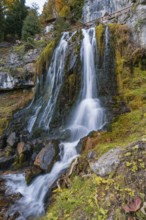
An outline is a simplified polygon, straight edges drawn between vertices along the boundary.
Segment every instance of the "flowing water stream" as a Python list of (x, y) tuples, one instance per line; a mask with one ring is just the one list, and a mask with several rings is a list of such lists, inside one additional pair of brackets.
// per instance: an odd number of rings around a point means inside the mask
[[(96, 91), (98, 90), (96, 80), (96, 70), (95, 59), (97, 44), (96, 46), (95, 28), (91, 28), (87, 30), (82, 30), (83, 37), (81, 49), (82, 75), (82, 82), (79, 96), (76, 104), (73, 110), (66, 129), (70, 129), (70, 138), (68, 142), (64, 142), (60, 143), (60, 149), (63, 149), (61, 156), (60, 161), (56, 162), (53, 167), (50, 173), (45, 175), (41, 175), (34, 180), (30, 186), (26, 185), (24, 174), (10, 175), (5, 176), (6, 180), (7, 192), (9, 194), (17, 193), (17, 192), (21, 193), (23, 197), (19, 200), (10, 208), (9, 213), (12, 214), (18, 211), (22, 215), (16, 219), (20, 220), (24, 220), (30, 217), (34, 217), (42, 215), (45, 211), (45, 206), (44, 201), (47, 193), (51, 188), (54, 183), (65, 169), (68, 168), (71, 163), (78, 155), (76, 147), (81, 138), (82, 138), (94, 130), (99, 130), (104, 126), (105, 122), (105, 113), (104, 109), (100, 106), (100, 101), (97, 96), (98, 92)], [(51, 80), (52, 85), (56, 84), (58, 85), (60, 79), (62, 82), (62, 76), (64, 67), (64, 63), (65, 53), (67, 46), (66, 34), (64, 34), (60, 43), (55, 52), (56, 59), (54, 59), (52, 65), (49, 69), (49, 74), (54, 71), (52, 76), (48, 75), (48, 77), (53, 77), (48, 79), (48, 83)], [(52, 99), (56, 102), (58, 94), (58, 89), (53, 89), (55, 90), (51, 90), (51, 94), (50, 99), (46, 106), (44, 111), (40, 118), (40, 125), (45, 121), (47, 126), (50, 120), (47, 120), (48, 116), (52, 110)], [(35, 115), (30, 119), (33, 123), (37, 117), (40, 110), (41, 109), (37, 108)], [(56, 60), (58, 52), (61, 59), (60, 61)], [(32, 125), (28, 127), (31, 132)]]
[(55, 50), (48, 70), (47, 76), (45, 80), (44, 87), (45, 94), (38, 99), (36, 103), (33, 103), (33, 110), (32, 115), (28, 121), (27, 126), (27, 130), (28, 130), (30, 134), (33, 130), (34, 125), (37, 124), (37, 127), (44, 127), (46, 130), (49, 129), (49, 125), (51, 120), (54, 109), (63, 80), (63, 76), (65, 64), (65, 61), (66, 51), (68, 47), (68, 43), (72, 37), (69, 36), (69, 32), (65, 32), (62, 36), (59, 44)]

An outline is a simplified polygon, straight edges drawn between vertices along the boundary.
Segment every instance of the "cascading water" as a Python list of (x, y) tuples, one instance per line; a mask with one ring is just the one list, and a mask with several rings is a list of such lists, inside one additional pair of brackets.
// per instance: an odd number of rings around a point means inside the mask
[(81, 59), (83, 67), (83, 73), (82, 80), (83, 78), (82, 86), (78, 102), (76, 107), (73, 113), (72, 119), (71, 119), (69, 128), (73, 137), (72, 138), (73, 140), (76, 139), (78, 140), (87, 135), (90, 131), (97, 130), (101, 129), (103, 126), (105, 121), (105, 117), (103, 108), (101, 108), (99, 99), (97, 99), (97, 91), (96, 76), (95, 63), (94, 59), (97, 45), (96, 46), (95, 28), (91, 28), (88, 30), (82, 30), (84, 38), (82, 43), (81, 54)]
[(41, 97), (37, 101), (34, 105), (33, 108), (34, 109), (32, 113), (33, 114), (28, 121), (27, 130), (31, 133), (35, 124), (37, 124), (37, 127), (43, 127), (47, 130), (49, 129), (49, 125), (51, 120), (55, 105), (62, 83), (63, 79), (63, 75), (65, 64), (65, 60), (66, 52), (68, 45), (68, 43), (72, 36), (70, 38), (68, 32), (65, 32), (62, 37), (58, 46), (56, 49), (52, 58), (51, 64), (50, 64), (45, 82), (45, 87), (44, 85), (45, 91), (45, 95)]
[[(70, 131), (70, 138), (68, 142), (64, 142), (60, 143), (60, 148), (63, 149), (62, 152), (60, 161), (56, 162), (53, 167), (50, 173), (45, 175), (40, 176), (35, 179), (30, 186), (27, 186), (25, 182), (25, 178), (23, 174), (13, 175), (9, 175), (5, 176), (6, 179), (7, 193), (15, 193), (20, 192), (23, 197), (18, 201), (10, 208), (9, 213), (12, 214), (18, 210), (22, 217), (18, 217), (19, 220), (26, 219), (29, 217), (39, 216), (44, 214), (44, 202), (45, 196), (52, 186), (57, 179), (66, 168), (68, 168), (73, 159), (75, 159), (78, 155), (76, 147), (81, 138), (85, 136), (90, 132), (94, 130), (99, 130), (104, 126), (105, 122), (105, 116), (104, 109), (100, 106), (100, 102), (97, 96), (96, 71), (94, 59), (96, 51), (96, 45), (95, 28), (91, 28), (88, 30), (82, 30), (83, 36), (81, 51), (81, 57), (83, 73), (82, 80), (82, 84), (81, 89), (77, 103), (73, 111), (67, 127)], [(50, 101), (46, 108), (50, 109)], [(60, 63), (61, 66), (65, 64)], [(51, 95), (54, 97), (55, 94)], [(62, 72), (60, 70), (60, 75)], [(62, 66), (59, 67), (62, 69)]]

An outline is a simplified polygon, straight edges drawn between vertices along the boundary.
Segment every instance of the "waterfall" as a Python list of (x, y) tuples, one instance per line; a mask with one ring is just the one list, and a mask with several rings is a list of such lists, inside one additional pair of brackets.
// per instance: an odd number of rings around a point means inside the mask
[(37, 101), (33, 106), (34, 111), (33, 109), (32, 115), (28, 121), (27, 128), (30, 134), (31, 133), (36, 123), (38, 127), (43, 127), (47, 130), (49, 129), (49, 125), (52, 118), (52, 116), (54, 109), (63, 80), (63, 76), (65, 64), (65, 60), (66, 52), (68, 46), (68, 42), (69, 42), (72, 36), (70, 38), (68, 32), (65, 32), (61, 38), (60, 42), (57, 48), (56, 48), (49, 67), (45, 82), (44, 88), (45, 92), (44, 96), (40, 97)]
[[(27, 186), (25, 182), (25, 178), (23, 174), (11, 175), (5, 175), (7, 189), (7, 193), (16, 193), (20, 192), (23, 197), (19, 200), (10, 208), (9, 213), (12, 214), (18, 211), (21, 215), (20, 219), (18, 216), (17, 220), (27, 219), (28, 217), (32, 218), (44, 214), (45, 210), (44, 205), (44, 200), (47, 193), (51, 188), (54, 183), (59, 177), (64, 170), (68, 168), (71, 163), (78, 155), (76, 147), (81, 138), (82, 138), (88, 134), (92, 131), (101, 129), (104, 125), (105, 121), (105, 114), (104, 109), (100, 106), (100, 101), (97, 96), (96, 72), (96, 68), (94, 59), (96, 51), (96, 45), (95, 28), (91, 28), (87, 30), (82, 29), (83, 37), (81, 50), (82, 74), (82, 82), (79, 96), (76, 104), (73, 110), (66, 129), (70, 129), (70, 139), (66, 142), (60, 142), (60, 149), (63, 149), (61, 155), (60, 161), (57, 161), (54, 165), (50, 173), (45, 175), (41, 175), (34, 180), (30, 186)], [(56, 83), (58, 82), (55, 80), (62, 80), (62, 76), (63, 72), (65, 52), (67, 44), (64, 40), (63, 36), (61, 42), (55, 52), (56, 59), (58, 58), (56, 54), (58, 54), (62, 54), (63, 58), (59, 58), (63, 61), (53, 60), (57, 63), (52, 64), (51, 70), (58, 68), (58, 76), (51, 79), (51, 82)], [(52, 103), (53, 102), (49, 101), (41, 117), (40, 125), (44, 120), (48, 123), (47, 117), (47, 113), (52, 107)], [(57, 99), (58, 91), (54, 90), (52, 93), (52, 97), (55, 98), (55, 103)], [(60, 53), (61, 46), (63, 50), (63, 53)], [(59, 62), (60, 67), (55, 66)]]
[(73, 113), (69, 128), (73, 137), (72, 139), (80, 139), (88, 134), (90, 131), (97, 130), (101, 129), (103, 126), (105, 118), (104, 115), (104, 110), (105, 109), (101, 108), (99, 99), (97, 99), (97, 91), (96, 74), (95, 63), (94, 59), (96, 50), (94, 49), (97, 47), (96, 43), (95, 28), (91, 28), (88, 30), (83, 30), (83, 36), (84, 36), (81, 49), (81, 58), (83, 69), (82, 74), (83, 72), (82, 80), (83, 78), (82, 86), (78, 102), (76, 107)]

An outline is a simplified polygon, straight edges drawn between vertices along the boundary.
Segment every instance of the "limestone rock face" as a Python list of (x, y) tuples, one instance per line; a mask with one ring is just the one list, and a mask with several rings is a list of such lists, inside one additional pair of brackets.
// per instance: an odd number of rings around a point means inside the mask
[(39, 51), (36, 49), (31, 49), (24, 55), (23, 60), (25, 63), (32, 63), (36, 61), (37, 60)]
[[(28, 79), (29, 80), (21, 79), (19, 78), (14, 76), (14, 77), (10, 74), (6, 72), (0, 72), (0, 91), (11, 90), (21, 88), (33, 87), (34, 86), (34, 82), (33, 81)], [(31, 70), (30, 69), (30, 67), (25, 67), (28, 69), (29, 68), (29, 71), (31, 71), (31, 72), (31, 74), (33, 70), (31, 66)]]
[(15, 79), (9, 74), (5, 72), (0, 72), (0, 90), (12, 89), (15, 85), (16, 82), (17, 84), (17, 80)]
[(37, 49), (30, 49), (27, 51), (22, 53), (18, 52), (15, 51), (13, 47), (7, 48), (7, 45), (0, 45), (0, 91), (10, 90), (19, 89), (26, 89), (34, 86), (35, 82), (35, 66), (34, 64), (37, 60), (41, 52), (41, 48)]
[[(122, 0), (124, 1), (118, 0), (113, 0), (109, 1), (105, 0), (86, 0), (85, 3), (83, 10), (83, 14), (84, 22), (85, 22), (96, 19), (106, 14), (110, 14), (116, 11), (118, 11), (130, 6), (131, 6), (131, 10), (127, 13), (123, 13), (122, 15), (117, 18), (116, 22), (123, 23), (121, 24), (126, 24), (132, 29), (133, 35), (133, 39), (140, 45), (138, 46), (146, 47), (146, 1), (144, 0), (135, 1), (133, 0)], [(113, 21), (109, 21), (111, 22), (115, 22), (114, 19)]]
[(116, 169), (120, 163), (119, 154), (120, 156), (121, 151), (121, 147), (118, 147), (118, 148), (111, 150), (105, 154), (98, 160), (94, 162), (89, 162), (91, 170), (98, 175), (101, 175), (99, 176), (103, 177), (110, 174), (111, 172), (116, 170)]

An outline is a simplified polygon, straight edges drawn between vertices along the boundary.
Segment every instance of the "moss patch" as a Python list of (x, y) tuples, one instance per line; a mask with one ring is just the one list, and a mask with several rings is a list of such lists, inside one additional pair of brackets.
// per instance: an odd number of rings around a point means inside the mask
[(51, 58), (53, 50), (54, 50), (56, 43), (55, 39), (54, 41), (51, 41), (43, 50), (41, 54), (36, 63), (36, 70), (37, 74), (42, 74), (45, 69), (45, 72), (48, 68), (49, 62)]
[(19, 91), (15, 91), (13, 92), (12, 92), (0, 94), (0, 128), (0, 135), (2, 135), (3, 131), (7, 128), (8, 124), (12, 118), (13, 113), (17, 110), (21, 109), (22, 108), (31, 100), (33, 96), (33, 92), (29, 91), (23, 91), (25, 92)]
[(100, 56), (102, 56), (104, 51), (104, 37), (105, 27), (101, 24), (97, 26), (96, 29), (96, 33), (98, 48)]

